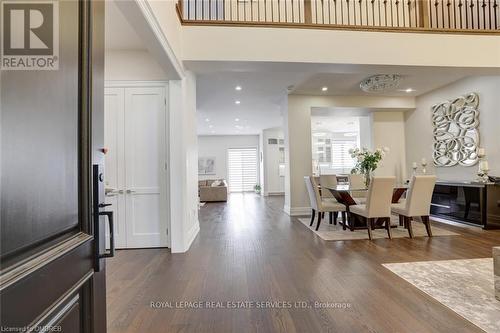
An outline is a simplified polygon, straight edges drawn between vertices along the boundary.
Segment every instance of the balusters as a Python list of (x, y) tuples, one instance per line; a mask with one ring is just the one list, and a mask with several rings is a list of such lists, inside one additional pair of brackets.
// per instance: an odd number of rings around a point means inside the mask
[[(363, 13), (362, 0), (360, 0), (358, 1), (359, 7), (359, 25), (363, 26)], [(356, 6), (356, 4), (353, 5)]]
[(485, 0), (483, 0), (483, 2), (481, 6), (482, 6), (483, 16), (483, 29), (486, 29), (486, 5)]
[(215, 23), (221, 21), (265, 23), (308, 24), (360, 26), (365, 27), (406, 28), (417, 28), (455, 30), (475, 30), (488, 31), (499, 30), (499, 0), (178, 0), (177, 9), (181, 18), (186, 21), (211, 21)]
[(375, 23), (375, 0), (370, 0), (370, 1), (372, 5), (372, 23), (375, 27), (376, 24)]
[(498, 7), (497, 0), (495, 0), (494, 3), (493, 7), (494, 9), (494, 15), (495, 29), (499, 29), (498, 22), (498, 13), (497, 9)]
[(395, 2), (396, 14), (396, 27), (400, 27), (401, 26), (400, 23), (400, 11), (399, 6), (401, 2), (400, 0), (396, 0)]

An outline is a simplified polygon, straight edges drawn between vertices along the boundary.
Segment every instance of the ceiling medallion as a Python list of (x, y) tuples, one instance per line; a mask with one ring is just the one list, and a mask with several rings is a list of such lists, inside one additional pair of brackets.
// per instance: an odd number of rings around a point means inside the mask
[(400, 84), (401, 76), (397, 74), (378, 74), (369, 77), (365, 79), (360, 83), (360, 87), (362, 91), (369, 92), (382, 92), (394, 89)]

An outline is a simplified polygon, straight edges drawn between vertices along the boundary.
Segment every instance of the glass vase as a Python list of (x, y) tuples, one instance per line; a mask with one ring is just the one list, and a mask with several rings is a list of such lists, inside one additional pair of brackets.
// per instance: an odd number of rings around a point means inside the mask
[(367, 169), (364, 173), (364, 176), (365, 180), (364, 178), (366, 188), (368, 188), (370, 184), (371, 178), (371, 174), (372, 174), (371, 170)]

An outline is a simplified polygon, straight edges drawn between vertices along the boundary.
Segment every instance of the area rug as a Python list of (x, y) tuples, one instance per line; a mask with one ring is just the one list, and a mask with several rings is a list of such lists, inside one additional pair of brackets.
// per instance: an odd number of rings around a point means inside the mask
[[(325, 216), (325, 218), (321, 223), (318, 231), (315, 230), (317, 219), (315, 221), (312, 227), (309, 227), (310, 222), (310, 218), (299, 218), (298, 220), (325, 241), (363, 240), (369, 240), (367, 230), (359, 230), (351, 231), (348, 229), (344, 231), (338, 223), (337, 225), (329, 224), (328, 216)], [(392, 238), (409, 238), (408, 231), (404, 228), (399, 226), (398, 219), (395, 215), (391, 220), (391, 225), (398, 225), (398, 228), (392, 228)], [(412, 225), (414, 237), (427, 237), (425, 226), (421, 222), (415, 221)], [(432, 224), (432, 230), (433, 236), (458, 236), (459, 234), (435, 226), (435, 224)], [(384, 229), (373, 230), (373, 239), (388, 238), (387, 231)]]
[(500, 301), (495, 299), (494, 292), (493, 260), (490, 258), (480, 259), (453, 260), (384, 264), (382, 265), (431, 297), (435, 299), (478, 327), (487, 332), (500, 332)]

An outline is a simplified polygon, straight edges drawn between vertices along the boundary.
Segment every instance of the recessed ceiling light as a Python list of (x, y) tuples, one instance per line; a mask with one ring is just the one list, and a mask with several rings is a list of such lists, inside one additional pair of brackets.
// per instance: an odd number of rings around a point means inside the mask
[(406, 90), (405, 88), (405, 92), (409, 93), (414, 91), (415, 90), (411, 88), (407, 88)]
[(328, 87), (325, 86), (320, 89), (324, 92), (328, 90)]
[(240, 91), (242, 90), (242, 87), (238, 85), (238, 86), (235, 87), (235, 90)]
[(206, 118), (205, 121), (208, 122), (211, 120), (208, 118)]
[(239, 105), (241, 103), (238, 99), (237, 101), (236, 99), (235, 104)]
[(241, 120), (239, 118), (235, 118), (235, 121), (238, 122)]

